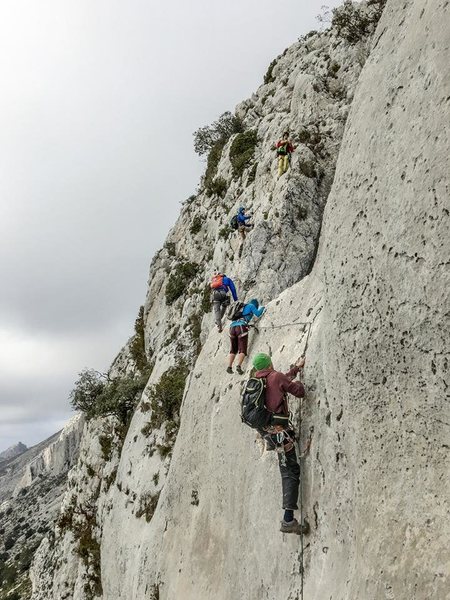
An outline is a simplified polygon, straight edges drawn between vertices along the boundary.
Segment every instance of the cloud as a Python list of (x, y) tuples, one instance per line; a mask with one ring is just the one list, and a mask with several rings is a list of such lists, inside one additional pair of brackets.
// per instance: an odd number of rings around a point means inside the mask
[(0, 5), (0, 76), (3, 84), (0, 99), (0, 375), (0, 449), (6, 440), (32, 442), (38, 434), (46, 438), (70, 411), (66, 397), (80, 369), (87, 365), (105, 369), (132, 331), (133, 321), (144, 298), (149, 262), (175, 220), (182, 202), (194, 192), (204, 165), (192, 150), (192, 131), (208, 123), (249, 95), (261, 82), (269, 62), (300, 35), (315, 26), (321, 2), (259, 0), (216, 2), (173, 0), (169, 5), (146, 0), (46, 1), (18, 0)]

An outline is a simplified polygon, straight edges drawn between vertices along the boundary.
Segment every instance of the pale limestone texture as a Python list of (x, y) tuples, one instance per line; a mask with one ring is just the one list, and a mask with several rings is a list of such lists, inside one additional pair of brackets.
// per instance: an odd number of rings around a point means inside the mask
[[(167, 241), (176, 247), (165, 246), (152, 262), (146, 308), (146, 345), (156, 363), (149, 385), (187, 353), (193, 335), (192, 316), (198, 314), (201, 291), (214, 265), (223, 266), (245, 292), (271, 301), (257, 333), (253, 330), (251, 351), (271, 351), (276, 368), (285, 369), (304, 351), (309, 323), (311, 327), (304, 378), (308, 393), (302, 407), (301, 449), (311, 436), (311, 449), (302, 460), (304, 509), (313, 530), (304, 543), (304, 598), (310, 600), (443, 600), (449, 597), (449, 405), (448, 401), (449, 277), (449, 163), (450, 81), (449, 77), (450, 5), (440, 0), (389, 1), (372, 40), (367, 36), (355, 46), (342, 41), (333, 30), (314, 35), (287, 50), (274, 69), (275, 80), (237, 108), (248, 126), (259, 128), (255, 182), (248, 182), (250, 166), (240, 181), (233, 181), (226, 147), (218, 170), (230, 185), (223, 200), (201, 194), (185, 206)], [(263, 450), (254, 433), (239, 421), (239, 394), (243, 378), (224, 372), (228, 336), (216, 333), (209, 314), (202, 317), (202, 350), (187, 381), (174, 453), (163, 458), (153, 449), (164, 437), (164, 427), (143, 435), (150, 416), (143, 404), (136, 410), (122, 449), (105, 460), (98, 446), (98, 436), (110, 424), (98, 420), (86, 426), (79, 464), (72, 473), (64, 510), (72, 503), (79, 509), (94, 503), (95, 537), (100, 545), (102, 593), (104, 600), (299, 600), (301, 585), (300, 538), (279, 533), (281, 494), (276, 456)], [(75, 554), (72, 532), (57, 531), (54, 544), (41, 547), (33, 568), (34, 600), (93, 598), (92, 572)], [(267, 147), (287, 125), (297, 132), (307, 123), (318, 122), (326, 155), (300, 145), (289, 173), (277, 181), (272, 151)], [(240, 189), (256, 215), (256, 226), (237, 261), (237, 239), (217, 237), (229, 211), (238, 206)], [(201, 272), (179, 300), (169, 307), (165, 304), (166, 279), (180, 257), (201, 264)], [(331, 79), (324, 84), (320, 69), (339, 62), (338, 78), (347, 91), (329, 95)], [(156, 511), (148, 523), (140, 510), (160, 493)], [(190, 223), (197, 214), (207, 219), (198, 234), (189, 234)], [(317, 175), (308, 178), (301, 170), (310, 159)], [(299, 401), (290, 402), (295, 423), (299, 425)], [(336, 176), (322, 217), (338, 154)], [(350, 101), (351, 105), (343, 141), (339, 146)], [(370, 55), (358, 80), (359, 71), (371, 44)], [(301, 204), (307, 217), (293, 216)], [(87, 478), (87, 464), (95, 471), (95, 478)], [(105, 484), (117, 466), (112, 485)]]

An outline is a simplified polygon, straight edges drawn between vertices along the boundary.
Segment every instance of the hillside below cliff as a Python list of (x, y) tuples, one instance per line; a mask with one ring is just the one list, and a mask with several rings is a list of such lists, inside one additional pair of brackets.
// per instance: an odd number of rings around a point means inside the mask
[(0, 600), (30, 598), (31, 588), (28, 573), (34, 553), (44, 537), (52, 535), (65, 492), (68, 472), (76, 463), (78, 456), (78, 449), (83, 427), (83, 420), (78, 414), (59, 432), (43, 442), (30, 448), (21, 445), (19, 455), (15, 452), (0, 463), (0, 541), (2, 548), (0, 559)]
[[(135, 333), (114, 361), (99, 401), (87, 416), (76, 466), (70, 471), (57, 524), (36, 552), (31, 571), (32, 600), (210, 600), (300, 600), (425, 600), (450, 598), (449, 589), (449, 429), (448, 376), (449, 302), (449, 156), (450, 80), (447, 74), (450, 55), (450, 4), (442, 0), (368, 1), (358, 5), (347, 2), (335, 14), (329, 30), (309, 34), (290, 47), (269, 66), (263, 86), (235, 109), (241, 127), (212, 148), (198, 193), (185, 203), (177, 222), (151, 264), (146, 300), (136, 322)], [(268, 310), (251, 336), (250, 353), (269, 351), (277, 368), (285, 370), (303, 353), (310, 330), (305, 373), (306, 400), (290, 402), (302, 449), (311, 444), (301, 461), (303, 510), (312, 527), (301, 554), (300, 538), (279, 533), (280, 483), (276, 457), (264, 450), (256, 435), (240, 422), (240, 393), (243, 377), (225, 372), (229, 337), (213, 326), (208, 283), (215, 267), (233, 277), (242, 298), (258, 297)], [(287, 128), (297, 147), (287, 174), (277, 177), (273, 144)], [(242, 245), (227, 223), (241, 204), (251, 211), (255, 225)], [(136, 404), (123, 413), (111, 411), (111, 400), (145, 379)]]

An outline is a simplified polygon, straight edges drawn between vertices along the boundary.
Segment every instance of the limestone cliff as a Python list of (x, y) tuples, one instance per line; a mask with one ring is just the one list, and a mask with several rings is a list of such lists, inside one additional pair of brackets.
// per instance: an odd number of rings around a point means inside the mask
[(1, 462), (0, 467), (0, 542), (1, 546), (0, 565), (0, 600), (29, 598), (31, 589), (28, 573), (34, 553), (45, 536), (52, 538), (55, 525), (66, 489), (68, 471), (77, 461), (79, 444), (83, 428), (83, 419), (78, 414), (68, 422), (62, 431), (41, 443)]
[[(236, 109), (251, 136), (233, 136), (224, 147), (215, 174), (218, 193), (205, 189), (186, 203), (163, 248), (152, 261), (144, 316), (146, 353), (154, 369), (123, 441), (111, 419), (91, 420), (85, 428), (78, 466), (72, 471), (56, 535), (41, 545), (33, 566), (33, 599), (177, 600), (300, 599), (303, 563), (304, 597), (319, 600), (417, 600), (449, 598), (448, 524), (449, 472), (448, 347), (449, 241), (448, 158), (450, 5), (445, 1), (389, 0), (374, 33), (382, 2), (363, 3), (356, 32), (336, 23), (330, 30), (305, 37), (278, 58), (259, 91)], [(304, 350), (308, 322), (311, 326), (305, 378), (308, 393), (301, 410), (301, 447), (311, 437), (311, 450), (302, 460), (304, 509), (313, 528), (301, 557), (299, 538), (279, 534), (280, 485), (275, 456), (262, 451), (253, 432), (239, 423), (240, 377), (226, 374), (227, 335), (219, 336), (206, 309), (205, 285), (215, 264), (234, 277), (241, 292), (269, 301), (267, 313), (253, 337), (251, 351), (270, 350), (279, 369), (287, 368)], [(156, 415), (155, 387), (173, 367), (189, 368), (180, 414), (167, 421)], [(255, 214), (255, 225), (238, 258), (238, 242), (223, 226), (241, 201)], [(286, 127), (299, 145), (290, 171), (278, 180), (271, 145)], [(112, 368), (117, 372), (133, 368), (128, 346)], [(250, 151), (240, 164), (237, 139)], [(292, 401), (295, 423), (300, 424), (299, 404)]]

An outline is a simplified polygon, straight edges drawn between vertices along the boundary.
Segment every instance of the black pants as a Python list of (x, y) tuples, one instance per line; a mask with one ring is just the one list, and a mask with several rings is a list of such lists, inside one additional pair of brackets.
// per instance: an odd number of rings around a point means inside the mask
[[(282, 508), (285, 510), (298, 510), (298, 504), (297, 506), (300, 477), (300, 467), (297, 458), (295, 444), (291, 449), (286, 452), (277, 452), (282, 483)], [(260, 430), (260, 433), (266, 441), (269, 449), (275, 450), (277, 446), (276, 436), (267, 434), (268, 433)], [(295, 434), (293, 431), (288, 431), (293, 440)]]

